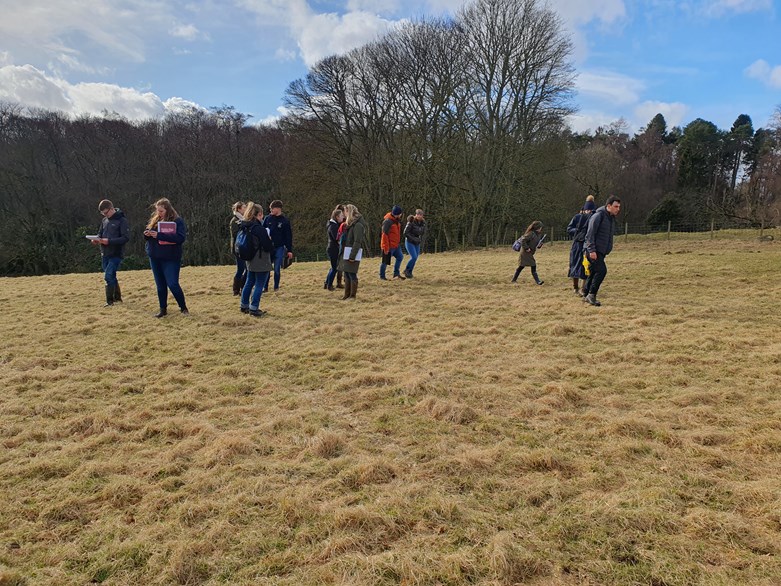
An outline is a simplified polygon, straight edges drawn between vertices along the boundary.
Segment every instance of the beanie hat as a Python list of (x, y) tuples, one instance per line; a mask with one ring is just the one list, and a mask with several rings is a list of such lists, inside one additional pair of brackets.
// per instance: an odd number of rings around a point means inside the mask
[(392, 215), (396, 216), (401, 214), (403, 210), (402, 209), (399, 205), (394, 205), (391, 211)]
[(596, 209), (595, 203), (592, 201), (586, 201), (582, 209), (588, 211), (592, 211)]

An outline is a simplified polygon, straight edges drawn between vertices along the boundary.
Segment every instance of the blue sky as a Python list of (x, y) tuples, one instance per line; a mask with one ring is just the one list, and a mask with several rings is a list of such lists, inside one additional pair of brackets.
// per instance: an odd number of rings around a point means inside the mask
[[(253, 122), (270, 121), (279, 116), (285, 88), (322, 57), (361, 45), (404, 19), (455, 14), (463, 0), (226, 0), (218, 1), (155, 0), (0, 0), (0, 100), (77, 114), (116, 111), (131, 119), (159, 116), (186, 105), (213, 106), (227, 104), (253, 116)], [(549, 5), (560, 14), (574, 41), (573, 62), (578, 73), (576, 105), (581, 109), (569, 122), (577, 130), (593, 129), (623, 117), (634, 132), (660, 111), (673, 126), (701, 117), (727, 129), (740, 113), (750, 114), (756, 127), (766, 125), (781, 100), (781, 35), (779, 3), (768, 0), (549, 0)]]

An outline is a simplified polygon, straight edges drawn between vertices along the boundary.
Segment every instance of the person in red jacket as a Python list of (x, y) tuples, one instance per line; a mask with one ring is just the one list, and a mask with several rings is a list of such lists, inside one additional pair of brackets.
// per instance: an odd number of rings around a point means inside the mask
[(391, 211), (385, 215), (382, 226), (381, 247), (383, 254), (380, 269), (380, 280), (387, 280), (386, 275), (386, 270), (391, 261), (391, 257), (395, 258), (394, 272), (393, 279), (405, 280), (405, 277), (400, 274), (400, 268), (403, 258), (403, 253), (401, 249), (401, 219), (403, 211), (400, 206), (394, 205)]

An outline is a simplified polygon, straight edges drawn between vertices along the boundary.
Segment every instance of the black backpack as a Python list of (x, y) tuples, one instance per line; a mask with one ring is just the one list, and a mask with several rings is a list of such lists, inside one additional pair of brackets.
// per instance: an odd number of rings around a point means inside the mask
[(243, 225), (240, 229), (236, 237), (235, 242), (234, 251), (240, 260), (251, 261), (256, 255), (259, 249), (259, 241), (258, 237), (251, 233), (251, 225)]

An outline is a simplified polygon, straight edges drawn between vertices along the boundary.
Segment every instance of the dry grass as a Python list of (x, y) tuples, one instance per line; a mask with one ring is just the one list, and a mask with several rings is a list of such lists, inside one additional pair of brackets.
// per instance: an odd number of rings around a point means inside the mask
[(570, 290), (565, 276), (567, 246), (558, 242), (538, 255), (543, 287), (534, 287), (528, 274), (511, 286), (516, 255), (507, 249), (422, 256), (414, 281), (381, 283), (376, 277), (377, 259), (364, 263), (358, 301), (344, 303), (321, 287), (326, 264), (297, 264), (284, 273), (282, 291), (262, 298), (268, 316), (256, 321), (241, 314), (229, 291), (230, 267), (184, 268), (183, 283), (193, 315), (154, 320), (156, 297), (149, 271), (121, 272), (125, 304), (101, 309), (101, 278), (95, 274), (0, 280), (0, 585), (155, 584), (382, 585), (600, 585), (781, 584), (781, 428), (780, 243), (706, 240), (620, 242), (609, 259), (601, 309), (586, 307)]

